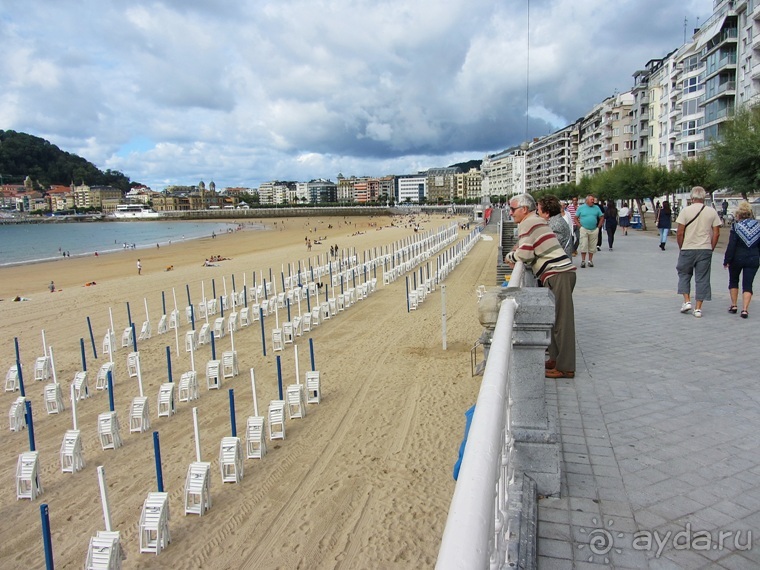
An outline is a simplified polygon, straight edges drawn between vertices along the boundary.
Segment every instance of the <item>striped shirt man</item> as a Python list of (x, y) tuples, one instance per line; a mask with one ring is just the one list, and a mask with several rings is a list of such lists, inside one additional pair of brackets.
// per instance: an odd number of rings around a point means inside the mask
[(575, 266), (567, 255), (546, 221), (534, 212), (530, 212), (522, 218), (518, 225), (518, 244), (515, 250), (507, 254), (506, 259), (512, 263), (521, 261), (530, 266), (536, 278), (543, 282), (557, 274), (576, 270)]

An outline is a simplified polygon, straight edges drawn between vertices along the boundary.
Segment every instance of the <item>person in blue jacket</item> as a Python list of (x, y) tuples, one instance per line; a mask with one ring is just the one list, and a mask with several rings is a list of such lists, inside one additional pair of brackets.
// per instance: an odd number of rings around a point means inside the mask
[(729, 272), (729, 290), (731, 302), (729, 313), (736, 314), (737, 310), (739, 280), (740, 274), (742, 279), (742, 305), (741, 318), (748, 318), (748, 310), (753, 293), (753, 281), (760, 265), (760, 224), (755, 218), (749, 202), (741, 202), (735, 213), (736, 222), (732, 226), (729, 237), (729, 242), (724, 257), (723, 265)]

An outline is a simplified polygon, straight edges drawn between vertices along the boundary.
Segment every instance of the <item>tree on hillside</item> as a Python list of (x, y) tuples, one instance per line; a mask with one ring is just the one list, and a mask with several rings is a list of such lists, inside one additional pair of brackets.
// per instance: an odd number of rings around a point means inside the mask
[(712, 156), (714, 161), (717, 177), (721, 184), (741, 193), (745, 199), (760, 186), (760, 105), (738, 109), (734, 116), (726, 122), (720, 140), (712, 141)]

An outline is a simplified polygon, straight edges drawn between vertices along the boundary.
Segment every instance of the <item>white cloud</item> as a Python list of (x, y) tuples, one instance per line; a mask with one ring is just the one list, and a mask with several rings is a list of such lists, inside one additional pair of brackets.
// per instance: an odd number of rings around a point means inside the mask
[[(634, 70), (678, 47), (683, 39), (683, 20), (710, 17), (712, 0), (691, 0), (681, 3), (640, 0), (602, 1), (534, 0), (530, 4), (530, 83), (526, 85), (528, 2), (508, 3), (492, 0), (408, 1), (396, 0), (265, 0), (253, 3), (219, 3), (212, 0), (133, 1), (128, 3), (97, 2), (9, 3), (0, 6), (0, 33), (5, 41), (0, 66), (0, 128), (19, 130), (40, 136), (105, 168), (119, 169), (133, 179), (159, 188), (168, 183), (190, 184), (214, 180), (218, 186), (235, 185), (255, 186), (269, 179), (305, 180), (342, 174), (375, 175), (409, 172), (482, 156), (554, 130), (584, 114), (607, 95), (630, 88)], [(526, 90), (531, 101), (526, 132)]]

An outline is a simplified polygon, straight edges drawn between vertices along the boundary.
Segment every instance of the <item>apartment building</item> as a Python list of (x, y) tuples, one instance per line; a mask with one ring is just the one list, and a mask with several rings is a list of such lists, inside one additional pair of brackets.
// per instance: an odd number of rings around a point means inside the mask
[(482, 194), (486, 196), (498, 195), (511, 196), (526, 192), (525, 170), (527, 143), (524, 148), (514, 146), (499, 153), (486, 155), (481, 164), (482, 188)]
[(484, 195), (482, 191), (482, 180), (481, 171), (474, 167), (465, 173), (459, 172), (454, 175), (455, 188), (454, 192), (455, 198), (469, 202), (480, 202)]
[(529, 146), (525, 159), (526, 187), (527, 191), (531, 192), (577, 181), (577, 171), (579, 132), (579, 123), (575, 123), (546, 136), (535, 140)]
[(590, 113), (580, 121), (579, 132), (579, 163), (581, 176), (593, 176), (611, 167), (620, 162), (631, 162), (637, 149), (636, 126), (632, 124), (631, 110), (635, 99), (630, 91), (609, 97), (594, 107)]
[(456, 182), (456, 175), (461, 173), (460, 167), (448, 167), (446, 168), (432, 168), (427, 171), (427, 199), (428, 203), (435, 204), (450, 203), (455, 196)]
[(395, 199), (396, 203), (401, 204), (408, 203), (421, 203), (423, 199), (427, 199), (427, 184), (428, 176), (426, 171), (414, 174), (396, 176), (396, 187), (394, 191)]

